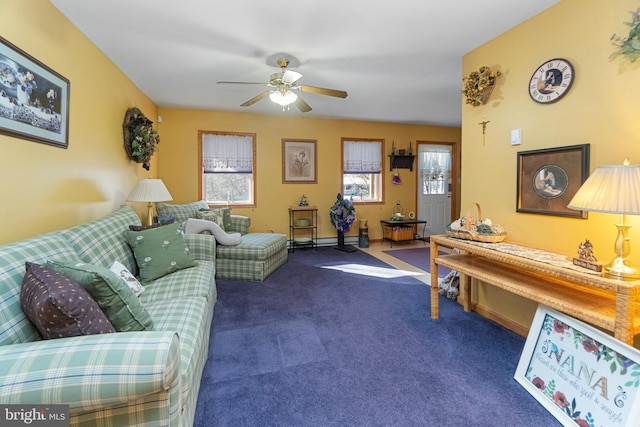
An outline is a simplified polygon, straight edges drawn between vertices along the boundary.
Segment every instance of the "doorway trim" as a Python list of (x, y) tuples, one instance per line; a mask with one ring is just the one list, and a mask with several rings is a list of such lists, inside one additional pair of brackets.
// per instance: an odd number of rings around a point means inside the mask
[[(456, 142), (426, 141), (420, 140), (416, 140), (417, 147), (415, 152), (419, 152), (420, 145), (443, 145), (451, 147), (451, 218), (449, 219), (449, 223), (458, 218), (460, 213), (461, 193), (461, 160), (460, 143)], [(414, 205), (418, 206), (418, 192), (421, 191), (420, 178), (420, 171), (418, 170), (416, 174), (416, 192), (414, 196)]]

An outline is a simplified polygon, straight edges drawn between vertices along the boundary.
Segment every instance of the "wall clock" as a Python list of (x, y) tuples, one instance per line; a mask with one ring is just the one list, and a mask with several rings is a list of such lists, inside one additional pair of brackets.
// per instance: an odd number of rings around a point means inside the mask
[(565, 59), (556, 58), (547, 61), (538, 67), (533, 74), (529, 83), (529, 94), (534, 101), (543, 104), (547, 104), (555, 102), (562, 98), (569, 90), (574, 79), (574, 71), (570, 62)]

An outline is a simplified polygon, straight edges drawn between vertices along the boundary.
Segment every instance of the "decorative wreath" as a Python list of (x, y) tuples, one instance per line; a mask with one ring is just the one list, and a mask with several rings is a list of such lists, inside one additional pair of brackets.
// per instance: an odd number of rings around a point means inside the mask
[(462, 92), (466, 98), (466, 103), (475, 106), (486, 104), (490, 96), (497, 77), (501, 75), (501, 71), (493, 71), (487, 66), (483, 66), (477, 71), (472, 72), (469, 76), (463, 78), (464, 83)]
[(344, 198), (339, 192), (337, 195), (337, 200), (330, 210), (330, 222), (339, 232), (347, 233), (350, 229), (351, 224), (355, 221), (356, 218), (355, 209), (352, 201)]
[(152, 127), (153, 122), (146, 117), (138, 108), (134, 107), (127, 110), (123, 124), (124, 142), (124, 147), (127, 154), (130, 159), (138, 163), (142, 163), (146, 170), (150, 170), (150, 159), (156, 150), (160, 139), (158, 133)]

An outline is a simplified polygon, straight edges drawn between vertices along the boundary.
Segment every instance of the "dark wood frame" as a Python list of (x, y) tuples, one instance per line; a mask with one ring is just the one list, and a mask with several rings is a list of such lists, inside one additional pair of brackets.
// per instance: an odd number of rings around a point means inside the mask
[[(282, 138), (282, 183), (304, 184), (317, 183), (317, 140), (303, 139), (288, 139)], [(310, 171), (307, 173), (300, 173), (300, 171), (296, 171), (296, 158), (301, 153), (305, 158), (310, 157), (304, 160), (306, 167)]]
[(62, 148), (68, 148), (70, 89), (70, 81), (5, 39), (0, 36), (0, 133)]
[[(517, 167), (517, 212), (570, 217), (579, 218), (587, 218), (587, 212), (571, 209), (566, 207), (577, 191), (587, 178), (589, 173), (589, 162), (590, 144), (585, 144), (569, 146), (518, 152)], [(543, 179), (545, 174), (551, 177), (547, 180)]]

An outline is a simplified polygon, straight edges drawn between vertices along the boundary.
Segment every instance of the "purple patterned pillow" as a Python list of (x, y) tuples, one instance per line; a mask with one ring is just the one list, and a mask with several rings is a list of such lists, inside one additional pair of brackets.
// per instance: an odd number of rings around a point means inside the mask
[(175, 220), (168, 220), (166, 221), (158, 222), (151, 225), (129, 225), (129, 230), (132, 231), (142, 231), (150, 229), (152, 229), (160, 227), (167, 225), (173, 224)]
[(25, 275), (22, 282), (22, 288), (20, 297), (22, 310), (38, 330), (44, 339), (48, 339), (107, 333), (114, 333), (115, 329), (97, 304), (88, 293), (78, 284), (60, 273), (46, 267), (33, 263), (27, 262)]

